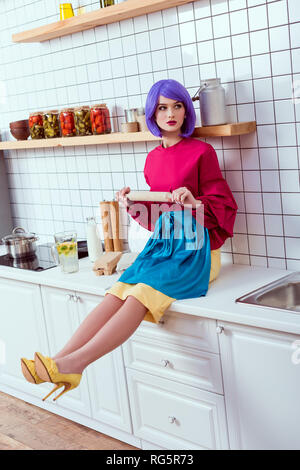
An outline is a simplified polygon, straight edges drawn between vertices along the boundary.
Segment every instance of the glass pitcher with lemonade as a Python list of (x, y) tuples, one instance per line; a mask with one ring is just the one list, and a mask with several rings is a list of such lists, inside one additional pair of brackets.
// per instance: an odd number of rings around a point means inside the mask
[(78, 251), (77, 240), (77, 233), (72, 231), (67, 231), (54, 234), (55, 243), (55, 247), (52, 251), (56, 259), (58, 256), (58, 263), (60, 264), (61, 268), (64, 273), (73, 273), (79, 271)]

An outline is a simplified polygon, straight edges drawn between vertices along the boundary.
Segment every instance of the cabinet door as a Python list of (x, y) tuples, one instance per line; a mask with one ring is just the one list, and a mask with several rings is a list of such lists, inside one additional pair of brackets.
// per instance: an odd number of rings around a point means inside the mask
[(48, 346), (45, 327), (40, 290), (38, 285), (0, 278), (0, 347), (0, 382), (14, 388), (36, 396), (41, 396), (41, 387), (47, 393), (47, 387), (42, 384), (38, 387), (26, 381), (22, 373), (20, 360), (22, 356), (28, 359), (34, 359), (34, 352), (41, 350), (48, 354)]
[(290, 334), (273, 332), (268, 330), (233, 325), (220, 322), (224, 328), (223, 332), (220, 336), (221, 358), (224, 381), (226, 406), (228, 417), (230, 444), (231, 449), (300, 449), (299, 419), (300, 413), (300, 402), (299, 398), (300, 384), (300, 364), (296, 365), (292, 359), (294, 351), (293, 342), (300, 338)]
[[(79, 320), (78, 313), (74, 299), (75, 292), (49, 287), (42, 287), (42, 295), (44, 306), (45, 317), (48, 336), (50, 349), (50, 356), (53, 356), (61, 350), (79, 326)], [(87, 381), (86, 372), (84, 370), (80, 384), (77, 388), (66, 393), (55, 402), (57, 406), (75, 411), (86, 416), (91, 416), (90, 402)], [(63, 390), (61, 389), (55, 394), (58, 394)]]
[[(132, 432), (129, 407), (129, 403), (122, 352), (122, 348), (118, 347), (88, 366), (86, 370), (88, 379), (91, 399), (92, 414), (93, 418), (110, 425), (128, 432)], [(81, 322), (104, 298), (91, 295), (77, 293), (78, 302), (77, 303)]]
[(228, 449), (228, 442), (225, 413), (224, 400), (223, 396), (173, 381), (131, 369), (127, 369), (127, 374), (132, 412), (134, 434), (144, 440), (166, 449), (208, 449), (212, 450), (223, 449)]

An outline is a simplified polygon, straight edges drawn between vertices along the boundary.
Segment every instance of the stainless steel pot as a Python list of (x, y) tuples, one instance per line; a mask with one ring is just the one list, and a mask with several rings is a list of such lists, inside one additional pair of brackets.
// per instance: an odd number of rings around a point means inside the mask
[(24, 229), (20, 227), (13, 228), (12, 234), (5, 236), (2, 240), (7, 249), (7, 254), (14, 258), (22, 258), (31, 256), (35, 254), (37, 247), (35, 242), (39, 239), (35, 233), (26, 233)]

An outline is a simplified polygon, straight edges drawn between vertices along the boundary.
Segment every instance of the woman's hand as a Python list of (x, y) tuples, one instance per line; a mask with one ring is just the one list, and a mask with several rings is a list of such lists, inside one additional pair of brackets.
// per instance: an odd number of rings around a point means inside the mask
[(188, 205), (192, 205), (192, 209), (201, 204), (201, 201), (195, 199), (193, 195), (190, 190), (189, 190), (185, 187), (180, 187), (172, 192), (171, 198), (168, 198), (168, 201), (177, 203), (181, 205), (188, 204)]
[(127, 208), (128, 207), (135, 203), (134, 202), (129, 200), (127, 196), (128, 193), (130, 193), (130, 187), (123, 187), (121, 190), (116, 193), (115, 197), (116, 199), (122, 206)]

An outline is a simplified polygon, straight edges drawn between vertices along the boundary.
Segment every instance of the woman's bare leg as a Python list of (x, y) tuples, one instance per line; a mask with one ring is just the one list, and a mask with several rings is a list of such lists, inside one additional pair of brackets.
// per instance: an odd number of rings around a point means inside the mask
[(147, 309), (139, 300), (132, 296), (128, 296), (126, 300), (120, 308), (90, 340), (80, 348), (65, 356), (59, 358), (55, 361), (60, 373), (81, 373), (90, 364), (122, 344), (133, 334), (145, 316)]
[(89, 315), (83, 321), (70, 339), (63, 348), (62, 350), (52, 357), (55, 360), (60, 357), (66, 356), (81, 347), (91, 339), (104, 325), (119, 309), (125, 301), (120, 299), (116, 296), (111, 294), (107, 294), (99, 305), (93, 309)]

